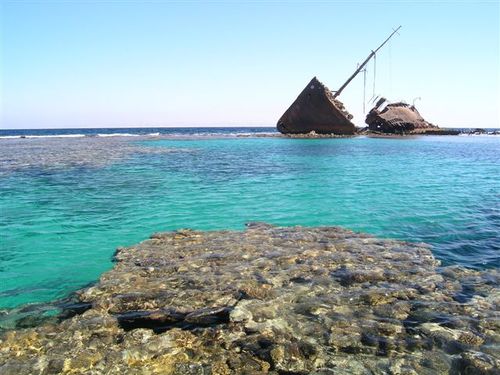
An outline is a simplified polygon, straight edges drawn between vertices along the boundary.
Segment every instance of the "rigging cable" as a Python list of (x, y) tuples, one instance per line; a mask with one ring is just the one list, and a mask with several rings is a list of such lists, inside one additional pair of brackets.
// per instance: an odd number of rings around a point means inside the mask
[(376, 54), (374, 54), (373, 59), (373, 87), (372, 98), (375, 97), (376, 87)]
[(389, 58), (389, 92), (392, 97), (392, 44), (389, 40), (388, 46)]
[(363, 69), (363, 82), (364, 86), (363, 95), (363, 113), (366, 113), (365, 107), (366, 99), (366, 69), (367, 68)]

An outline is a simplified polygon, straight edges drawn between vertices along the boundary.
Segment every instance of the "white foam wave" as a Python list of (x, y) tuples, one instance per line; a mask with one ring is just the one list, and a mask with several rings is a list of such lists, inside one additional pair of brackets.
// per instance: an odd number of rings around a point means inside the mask
[(140, 136), (140, 134), (122, 133), (98, 133), (97, 136), (100, 137), (113, 137), (117, 136), (126, 137), (135, 137)]
[(496, 137), (500, 136), (500, 133), (495, 133), (489, 132), (487, 133), (462, 133), (458, 134), (459, 136), (476, 137), (489, 137), (493, 136)]
[(231, 133), (220, 131), (222, 132), (206, 132), (184, 133), (171, 133), (163, 134), (164, 136), (169, 137), (194, 138), (210, 138), (214, 137), (221, 138), (250, 137), (258, 137), (275, 136), (278, 132), (231, 132)]
[(55, 134), (53, 135), (26, 135), (6, 136), (0, 136), (0, 139), (15, 139), (28, 138), (32, 139), (41, 138), (78, 138), (87, 136), (84, 134)]

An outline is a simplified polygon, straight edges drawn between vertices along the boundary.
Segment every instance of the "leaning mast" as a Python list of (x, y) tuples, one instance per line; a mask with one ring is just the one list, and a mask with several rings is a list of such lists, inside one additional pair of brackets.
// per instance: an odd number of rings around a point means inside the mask
[(394, 30), (384, 42), (380, 45), (379, 45), (377, 49), (371, 51), (369, 55), (364, 61), (348, 79), (334, 94), (333, 97), (336, 98), (355, 77), (359, 72), (361, 72), (364, 67), (369, 61), (376, 53), (378, 51), (385, 45), (394, 34), (398, 32), (401, 27), (400, 25), (398, 28)]

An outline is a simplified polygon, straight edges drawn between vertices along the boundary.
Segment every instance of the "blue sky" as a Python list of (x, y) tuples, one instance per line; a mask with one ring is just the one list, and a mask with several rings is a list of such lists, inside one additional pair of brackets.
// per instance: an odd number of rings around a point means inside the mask
[[(312, 77), (316, 76), (332, 90), (337, 89), (349, 76), (360, 62), (398, 25), (403, 26), (400, 32), (377, 56), (375, 93), (393, 101), (402, 100), (410, 103), (418, 96), (417, 107), (425, 119), (441, 126), (457, 127), (462, 126), (499, 127), (499, 80), (500, 10), (498, 1), (419, 1), (321, 1), (317, 2), (211, 1), (169, 2), (161, 1), (5, 1), (1, 2), (1, 89), (2, 105), (1, 128), (90, 127), (126, 126), (208, 126), (273, 125)], [(363, 126), (363, 76), (359, 75), (340, 97), (358, 125)], [(371, 63), (367, 70), (366, 99), (373, 97), (373, 67)]]

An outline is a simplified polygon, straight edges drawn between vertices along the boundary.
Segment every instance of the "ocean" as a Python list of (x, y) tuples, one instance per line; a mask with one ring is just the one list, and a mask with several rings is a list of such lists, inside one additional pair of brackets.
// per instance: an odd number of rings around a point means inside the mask
[(101, 273), (112, 267), (111, 259), (116, 247), (131, 245), (147, 238), (154, 232), (186, 228), (206, 230), (227, 229), (243, 229), (246, 222), (259, 221), (288, 226), (340, 226), (382, 237), (430, 244), (434, 255), (445, 265), (458, 265), (478, 269), (500, 267), (500, 136), (428, 136), (392, 139), (361, 137), (334, 139), (294, 139), (278, 137), (274, 128), (156, 128), (115, 129), (70, 129), (0, 130), (0, 314), (8, 315), (11, 310), (60, 299), (98, 279)]

